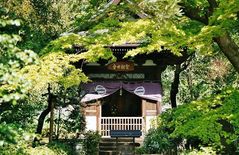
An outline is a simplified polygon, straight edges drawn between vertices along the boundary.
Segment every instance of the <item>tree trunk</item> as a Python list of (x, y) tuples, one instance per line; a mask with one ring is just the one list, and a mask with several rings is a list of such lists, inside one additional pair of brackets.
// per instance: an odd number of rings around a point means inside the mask
[(41, 114), (38, 119), (38, 122), (36, 132), (37, 134), (41, 134), (42, 133), (42, 129), (44, 124), (45, 117), (48, 115), (51, 110), (51, 103), (48, 103), (48, 105), (47, 109), (44, 110)]
[[(224, 34), (224, 35), (214, 38), (214, 40), (219, 46), (221, 50), (227, 58), (231, 63), (237, 72), (238, 74), (239, 72), (239, 48), (238, 46), (233, 40), (228, 33)], [(196, 8), (189, 7), (184, 4), (185, 3), (180, 3), (184, 11), (185, 16), (186, 16), (191, 19), (194, 20), (198, 21), (206, 25), (208, 25), (208, 18), (212, 15), (214, 10), (218, 7), (217, 1), (215, 0), (208, 0), (209, 6), (209, 11), (208, 9), (209, 14), (206, 16), (201, 16), (199, 12), (201, 12), (200, 8), (194, 9)]]
[(48, 101), (47, 99), (48, 104), (47, 109), (44, 110), (41, 114), (38, 119), (38, 123), (36, 132), (37, 134), (41, 134), (42, 133), (42, 129), (44, 124), (45, 117), (48, 115), (51, 110), (51, 106), (53, 108), (52, 106), (53, 100), (55, 97), (51, 92), (51, 88), (50, 84), (48, 84), (48, 88), (46, 89), (48, 89), (48, 93), (44, 94), (43, 96), (49, 95), (48, 96)]
[(179, 78), (181, 70), (180, 65), (181, 64), (177, 65), (176, 64), (176, 68), (174, 74), (174, 79), (171, 85), (170, 95), (170, 99), (172, 108), (176, 108), (177, 106), (176, 96), (178, 92), (179, 82), (180, 84)]
[(228, 33), (225, 34), (225, 35), (218, 37), (215, 38), (215, 40), (219, 46), (221, 50), (231, 63), (237, 72), (239, 73), (239, 48), (236, 44), (232, 39)]

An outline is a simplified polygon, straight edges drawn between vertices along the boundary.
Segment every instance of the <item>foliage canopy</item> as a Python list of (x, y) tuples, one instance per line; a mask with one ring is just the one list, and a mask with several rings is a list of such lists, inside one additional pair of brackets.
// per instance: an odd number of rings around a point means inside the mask
[(166, 112), (159, 116), (157, 122), (158, 127), (154, 129), (146, 136), (144, 144), (145, 150), (148, 153), (159, 153), (166, 152), (176, 147), (187, 149), (200, 149), (200, 147), (212, 147), (215, 152), (220, 153), (235, 153), (238, 149), (238, 134), (239, 124), (237, 119), (238, 115), (238, 108), (237, 104), (239, 99), (239, 92), (235, 89), (229, 88), (215, 95), (211, 95), (210, 97), (187, 104), (180, 106), (176, 109), (166, 111)]

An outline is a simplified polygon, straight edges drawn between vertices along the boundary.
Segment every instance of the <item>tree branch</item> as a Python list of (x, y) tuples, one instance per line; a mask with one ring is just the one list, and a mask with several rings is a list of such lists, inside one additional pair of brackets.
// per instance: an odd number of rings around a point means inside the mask
[(218, 7), (218, 2), (217, 4), (216, 0), (207, 0), (210, 6), (210, 8), (214, 8)]
[(221, 50), (231, 63), (237, 72), (239, 73), (239, 48), (228, 33), (224, 34), (224, 35), (214, 38), (214, 40), (219, 46)]
[(194, 8), (187, 6), (183, 3), (179, 3), (179, 4), (182, 8), (184, 12), (184, 15), (193, 20), (199, 21), (200, 22), (206, 25), (208, 25), (208, 18), (205, 14), (205, 16), (200, 16), (200, 8)]
[(193, 53), (189, 55), (187, 60), (182, 64), (180, 68), (181, 68), (180, 71), (181, 72), (187, 69), (187, 68), (190, 64), (192, 59), (193, 59), (194, 53)]
[(209, 4), (208, 15), (208, 17), (212, 15), (214, 11), (214, 9), (218, 7), (218, 5), (216, 1), (217, 0), (207, 0)]

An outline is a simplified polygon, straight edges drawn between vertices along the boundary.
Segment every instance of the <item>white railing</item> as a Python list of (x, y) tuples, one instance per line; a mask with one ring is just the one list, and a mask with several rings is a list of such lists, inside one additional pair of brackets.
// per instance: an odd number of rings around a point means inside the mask
[(141, 130), (142, 132), (143, 126), (143, 117), (101, 117), (100, 126), (101, 135), (104, 137), (106, 137), (110, 136), (110, 130)]

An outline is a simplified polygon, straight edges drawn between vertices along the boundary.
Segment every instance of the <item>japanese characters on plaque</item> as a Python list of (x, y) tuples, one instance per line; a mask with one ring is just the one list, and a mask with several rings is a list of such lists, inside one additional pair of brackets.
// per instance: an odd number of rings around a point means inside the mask
[(108, 65), (107, 67), (109, 70), (118, 71), (127, 71), (125, 72), (129, 71), (133, 71), (134, 69), (134, 63), (129, 61), (118, 61), (120, 62), (115, 62)]

